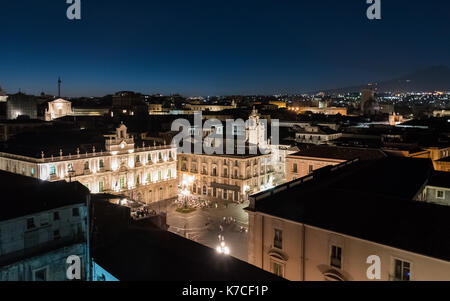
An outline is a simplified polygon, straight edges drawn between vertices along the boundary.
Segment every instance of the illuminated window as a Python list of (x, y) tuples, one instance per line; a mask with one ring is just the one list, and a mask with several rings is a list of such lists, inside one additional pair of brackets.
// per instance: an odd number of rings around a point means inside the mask
[(104, 160), (100, 160), (99, 162), (99, 166), (100, 168), (104, 168)]
[(161, 181), (162, 179), (162, 173), (160, 169), (158, 172), (158, 181)]
[(56, 172), (55, 167), (56, 166), (52, 165), (50, 167), (50, 175), (55, 175)]
[(84, 164), (84, 168), (85, 170), (89, 170), (89, 163), (87, 160)]
[(98, 185), (99, 187), (99, 192), (103, 192), (104, 186), (103, 182), (101, 180)]
[(120, 188), (123, 189), (125, 188), (125, 181), (124, 177), (121, 177), (120, 180)]
[(136, 155), (136, 163), (139, 163), (140, 161), (140, 155)]
[(443, 199), (445, 198), (445, 192), (441, 190), (437, 190), (436, 193), (436, 198)]

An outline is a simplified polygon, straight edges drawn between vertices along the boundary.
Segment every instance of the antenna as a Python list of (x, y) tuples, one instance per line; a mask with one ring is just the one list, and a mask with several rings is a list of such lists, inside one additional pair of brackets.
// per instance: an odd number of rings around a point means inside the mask
[(61, 97), (60, 92), (61, 84), (62, 82), (59, 76), (58, 79), (58, 98), (60, 98)]

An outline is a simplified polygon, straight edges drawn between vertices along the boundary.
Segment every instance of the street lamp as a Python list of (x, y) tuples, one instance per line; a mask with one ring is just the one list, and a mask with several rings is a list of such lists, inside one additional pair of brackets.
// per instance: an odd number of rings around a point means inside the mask
[(227, 247), (224, 240), (222, 240), (220, 244), (218, 245), (220, 246), (217, 246), (216, 250), (219, 254), (223, 254), (228, 255), (230, 254), (230, 250), (228, 246)]

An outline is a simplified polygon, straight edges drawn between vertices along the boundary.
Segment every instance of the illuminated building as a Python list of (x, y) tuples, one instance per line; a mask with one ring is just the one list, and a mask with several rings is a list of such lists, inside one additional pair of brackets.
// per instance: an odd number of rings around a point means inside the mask
[(22, 148), (16, 148), (12, 151), (0, 153), (0, 169), (48, 181), (78, 181), (90, 189), (91, 193), (100, 193), (107, 192), (125, 195), (131, 199), (148, 203), (176, 198), (177, 194), (176, 148), (169, 145), (135, 146), (134, 138), (127, 133), (127, 127), (123, 124), (112, 134), (104, 135), (104, 149), (100, 149), (101, 145), (82, 152), (79, 147), (72, 149), (71, 153), (63, 153), (62, 149), (70, 149), (69, 146), (61, 146), (59, 153), (48, 155), (43, 148), (40, 156), (34, 152), (25, 154), (21, 153)]
[(21, 93), (17, 93), (8, 97), (7, 106), (7, 119), (15, 119), (20, 116), (27, 116), (31, 119), (37, 119), (37, 104), (35, 99), (32, 95), (28, 95)]
[(248, 261), (256, 266), (293, 281), (317, 281), (330, 280), (365, 281), (372, 280), (367, 275), (374, 275), (369, 271), (374, 255), (378, 260), (379, 281), (430, 281), (435, 280), (450, 281), (450, 243), (446, 238), (450, 229), (447, 217), (450, 213), (450, 207), (436, 204), (431, 200), (425, 201), (421, 198), (424, 194), (423, 189), (429, 180), (436, 184), (429, 176), (433, 168), (430, 159), (392, 158), (385, 158), (380, 160), (362, 161), (357, 159), (320, 169), (311, 174), (249, 197), (250, 205), (246, 210), (249, 215)]

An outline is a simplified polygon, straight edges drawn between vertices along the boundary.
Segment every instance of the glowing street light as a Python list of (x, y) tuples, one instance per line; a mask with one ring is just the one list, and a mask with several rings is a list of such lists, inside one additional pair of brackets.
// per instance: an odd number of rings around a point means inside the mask
[(223, 254), (228, 255), (230, 254), (230, 250), (228, 246), (226, 246), (225, 242), (222, 240), (219, 246), (217, 246), (216, 250), (219, 254)]

